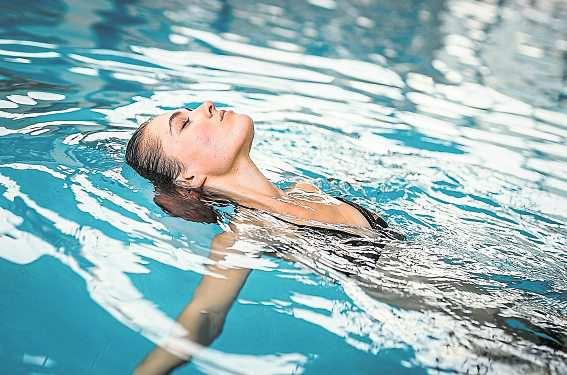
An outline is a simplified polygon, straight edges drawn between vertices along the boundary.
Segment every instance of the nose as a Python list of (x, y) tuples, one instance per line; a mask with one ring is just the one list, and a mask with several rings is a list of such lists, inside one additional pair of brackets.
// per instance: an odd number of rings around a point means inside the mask
[(204, 101), (201, 106), (207, 117), (211, 118), (216, 110), (216, 109), (213, 102), (209, 100), (205, 101)]

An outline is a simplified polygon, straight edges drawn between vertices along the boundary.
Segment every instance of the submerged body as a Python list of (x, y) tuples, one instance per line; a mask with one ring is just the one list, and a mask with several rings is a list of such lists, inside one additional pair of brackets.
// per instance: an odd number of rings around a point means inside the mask
[[(231, 257), (246, 254), (254, 257), (266, 253), (291, 261), (303, 264), (318, 273), (325, 275), (330, 271), (358, 279), (360, 271), (367, 267), (375, 268), (385, 245), (401, 240), (403, 236), (389, 229), (386, 222), (377, 215), (362, 207), (341, 198), (330, 198), (339, 201), (341, 208), (347, 207), (366, 221), (364, 226), (345, 224), (336, 225), (319, 221), (303, 220), (246, 207), (236, 207), (238, 212), (229, 225), (229, 229), (217, 235), (211, 242), (209, 259), (212, 265), (207, 268), (212, 274), (203, 276), (186, 306), (177, 318), (177, 322), (185, 329), (186, 334), (183, 338), (200, 345), (207, 346), (213, 343), (221, 334), (229, 311), (252, 270), (244, 266), (229, 265)], [(194, 356), (198, 356), (198, 352), (185, 353), (177, 351), (175, 340), (180, 337), (173, 337), (174, 340), (163, 342), (147, 355), (134, 371), (135, 375), (166, 374), (192, 360)], [(296, 194), (313, 193), (316, 188), (306, 183), (299, 183), (290, 191)], [(346, 260), (349, 268), (336, 268), (334, 264), (336, 258)], [(250, 252), (250, 243), (262, 245), (261, 253)]]

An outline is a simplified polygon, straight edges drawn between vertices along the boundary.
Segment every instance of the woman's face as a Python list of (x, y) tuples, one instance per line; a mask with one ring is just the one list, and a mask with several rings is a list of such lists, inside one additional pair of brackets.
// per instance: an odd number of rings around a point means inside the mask
[(205, 101), (196, 110), (181, 109), (158, 116), (152, 120), (147, 128), (153, 136), (160, 140), (165, 154), (178, 160), (183, 164), (188, 173), (208, 176), (221, 175), (226, 173), (232, 168), (237, 157), (249, 153), (254, 133), (253, 122), (249, 116), (229, 111), (218, 110), (211, 101)]

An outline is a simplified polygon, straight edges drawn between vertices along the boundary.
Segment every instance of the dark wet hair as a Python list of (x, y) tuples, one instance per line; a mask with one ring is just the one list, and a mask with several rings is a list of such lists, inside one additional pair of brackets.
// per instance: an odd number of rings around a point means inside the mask
[(147, 127), (153, 119), (149, 119), (140, 125), (138, 129), (133, 134), (127, 145), (125, 158), (127, 163), (143, 177), (149, 180), (159, 186), (173, 184), (178, 175), (182, 172), (183, 166), (181, 162), (173, 158), (164, 155), (162, 145), (160, 140), (147, 134)]
[(136, 172), (153, 183), (155, 190), (154, 201), (163, 211), (172, 216), (182, 218), (189, 221), (205, 223), (218, 223), (221, 217), (213, 208), (214, 199), (212, 195), (176, 184), (175, 180), (184, 168), (181, 162), (164, 154), (160, 140), (148, 135), (146, 129), (153, 119), (149, 119), (140, 125), (128, 142), (125, 155), (126, 161)]
[(181, 218), (192, 222), (209, 223), (218, 223), (220, 220), (220, 216), (213, 207), (215, 199), (202, 191), (190, 189), (173, 184), (170, 185), (156, 186), (154, 201), (162, 210), (171, 216)]

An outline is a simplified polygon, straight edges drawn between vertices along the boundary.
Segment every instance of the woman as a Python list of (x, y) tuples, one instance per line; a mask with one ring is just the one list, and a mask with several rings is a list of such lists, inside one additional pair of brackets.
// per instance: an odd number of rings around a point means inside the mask
[[(218, 110), (211, 101), (206, 101), (195, 110), (181, 109), (154, 117), (141, 125), (134, 133), (127, 146), (126, 160), (139, 174), (153, 182), (156, 187), (155, 202), (172, 215), (199, 221), (216, 222), (215, 212), (202, 201), (219, 197), (244, 210), (252, 210), (261, 214), (231, 220), (231, 230), (218, 235), (212, 242), (211, 258), (217, 260), (234, 250), (233, 244), (245, 234), (238, 227), (251, 224), (269, 230), (270, 224), (260, 218), (267, 215), (291, 226), (316, 234), (337, 236), (352, 245), (367, 249), (367, 258), (377, 258), (380, 254), (373, 248), (385, 246), (383, 240), (404, 239), (401, 235), (389, 229), (385, 221), (361, 206), (328, 195), (306, 182), (297, 183), (287, 191), (278, 188), (267, 179), (249, 157), (254, 134), (253, 120), (248, 116), (230, 111)], [(177, 320), (186, 328), (189, 339), (202, 345), (208, 345), (219, 335), (227, 313), (249, 273), (248, 269), (213, 267), (213, 271), (224, 278), (204, 276), (191, 300)], [(140, 374), (155, 374), (168, 372), (190, 358), (177, 356), (157, 347), (136, 370)], [(292, 259), (301, 258), (303, 254), (283, 254)], [(339, 255), (348, 259), (352, 254), (343, 250)]]

